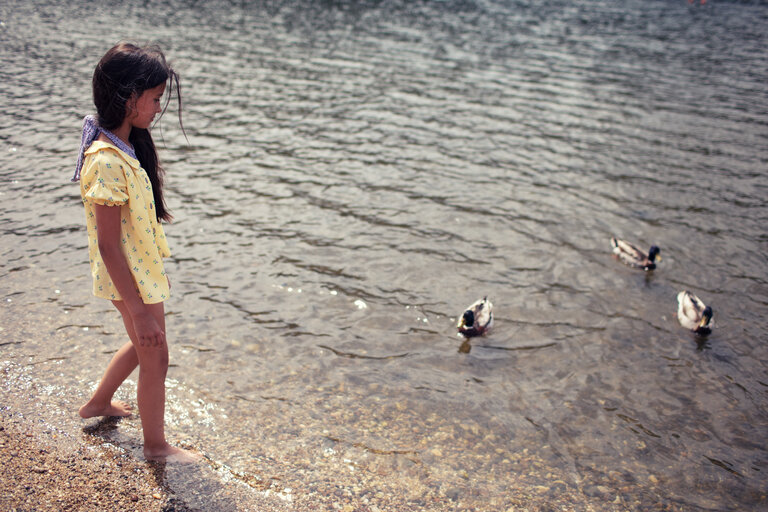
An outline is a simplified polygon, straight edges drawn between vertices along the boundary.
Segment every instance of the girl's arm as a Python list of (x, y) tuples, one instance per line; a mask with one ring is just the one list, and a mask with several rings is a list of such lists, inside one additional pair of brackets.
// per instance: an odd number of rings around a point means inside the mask
[(148, 312), (136, 288), (135, 283), (127, 261), (121, 249), (121, 214), (119, 206), (108, 206), (96, 204), (95, 209), (96, 223), (98, 235), (98, 248), (113, 284), (122, 298), (130, 314), (135, 333), (141, 346), (146, 344), (158, 346), (165, 344), (165, 335), (154, 316)]

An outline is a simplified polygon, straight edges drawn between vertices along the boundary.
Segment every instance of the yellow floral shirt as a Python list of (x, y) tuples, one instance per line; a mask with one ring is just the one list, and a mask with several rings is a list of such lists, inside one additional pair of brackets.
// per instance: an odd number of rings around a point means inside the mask
[(98, 297), (113, 300), (122, 300), (110, 277), (99, 252), (95, 210), (96, 204), (121, 207), (121, 232), (122, 250), (132, 274), (138, 291), (144, 303), (149, 304), (163, 302), (170, 296), (169, 286), (161, 259), (171, 255), (162, 226), (157, 220), (151, 182), (138, 161), (112, 145), (101, 141), (94, 141), (85, 153), (81, 176), (81, 195), (85, 208), (91, 271), (93, 278), (93, 293)]

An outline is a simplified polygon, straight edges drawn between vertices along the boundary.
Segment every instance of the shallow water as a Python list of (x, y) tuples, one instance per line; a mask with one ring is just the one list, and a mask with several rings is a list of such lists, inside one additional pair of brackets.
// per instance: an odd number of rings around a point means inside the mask
[[(215, 467), (257, 491), (278, 493), (287, 504), (351, 505), (360, 510), (501, 510), (517, 505), (535, 508), (724, 510), (765, 506), (768, 483), (768, 322), (767, 196), (768, 190), (768, 7), (758, 2), (612, 1), (336, 1), (190, 2), (87, 4), (9, 1), (0, 6), (0, 204), (3, 402), (22, 412), (44, 403), (59, 408), (54, 424), (79, 424), (68, 416), (95, 382), (125, 335), (111, 306), (90, 296), (85, 230), (77, 186), (70, 183), (82, 116), (91, 112), (89, 82), (94, 63), (119, 38), (158, 41), (183, 77), (185, 139), (171, 110), (153, 130), (168, 172), (167, 199), (177, 221), (166, 229), (174, 255), (166, 263), (174, 286), (167, 307), (171, 344), (169, 435), (204, 452)], [(715, 309), (715, 331), (706, 339), (685, 331), (676, 321), (676, 293), (691, 289)], [(455, 332), (456, 318), (465, 306), (486, 294), (496, 306), (492, 334), (463, 343)], [(610, 256), (611, 235), (662, 248), (659, 269), (648, 273), (625, 267)], [(117, 445), (135, 447), (141, 441), (137, 418), (110, 434)], [(188, 489), (178, 489), (190, 509), (201, 507)]]

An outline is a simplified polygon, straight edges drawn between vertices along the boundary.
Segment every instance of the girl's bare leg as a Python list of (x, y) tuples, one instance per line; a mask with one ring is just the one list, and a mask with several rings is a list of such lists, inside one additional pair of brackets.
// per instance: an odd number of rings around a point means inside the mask
[(123, 401), (113, 401), (112, 397), (124, 380), (131, 374), (138, 364), (138, 358), (132, 343), (127, 341), (113, 357), (108, 366), (96, 390), (90, 400), (78, 410), (82, 418), (89, 418), (99, 416), (129, 416), (131, 412), (131, 407)]
[[(152, 460), (162, 459), (162, 460), (187, 462), (197, 459), (193, 455), (185, 450), (173, 446), (167, 443), (164, 432), (165, 382), (169, 360), (167, 344), (157, 345), (148, 344), (141, 345), (135, 334), (131, 317), (127, 307), (120, 301), (113, 301), (115, 305), (123, 316), (125, 326), (133, 345), (134, 353), (136, 354), (139, 368), (139, 375), (137, 389), (137, 398), (144, 439), (144, 446), (143, 451), (146, 458)], [(161, 329), (165, 332), (164, 303), (144, 305), (155, 318)]]

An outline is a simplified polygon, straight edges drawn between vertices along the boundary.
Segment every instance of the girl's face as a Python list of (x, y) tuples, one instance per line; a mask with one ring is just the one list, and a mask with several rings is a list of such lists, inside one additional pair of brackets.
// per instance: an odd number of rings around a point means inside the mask
[(162, 111), (161, 104), (161, 100), (167, 84), (163, 83), (153, 88), (145, 90), (129, 108), (128, 120), (132, 126), (137, 128), (148, 129), (154, 119), (155, 115)]

